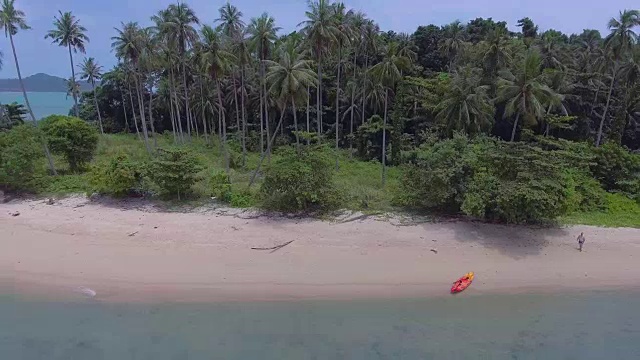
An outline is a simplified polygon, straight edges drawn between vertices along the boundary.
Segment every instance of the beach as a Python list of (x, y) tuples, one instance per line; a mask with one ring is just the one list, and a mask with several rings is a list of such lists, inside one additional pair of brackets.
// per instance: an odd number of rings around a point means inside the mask
[[(70, 197), (48, 204), (46, 199), (14, 200), (0, 205), (0, 292), (17, 293), (54, 299), (86, 298), (86, 288), (95, 291), (95, 300), (107, 302), (181, 302), (391, 299), (448, 296), (451, 283), (468, 271), (475, 271), (475, 281), (461, 296), (611, 289), (640, 289), (640, 229), (616, 229), (580, 226), (550, 228), (497, 225), (466, 221), (434, 221), (398, 216), (346, 216), (331, 220), (271, 216), (251, 211), (204, 207), (183, 211), (169, 210), (141, 200), (90, 200), (84, 197)], [(578, 252), (576, 238), (582, 231), (586, 236), (585, 251)], [(263, 250), (283, 244), (288, 244), (275, 250)]]

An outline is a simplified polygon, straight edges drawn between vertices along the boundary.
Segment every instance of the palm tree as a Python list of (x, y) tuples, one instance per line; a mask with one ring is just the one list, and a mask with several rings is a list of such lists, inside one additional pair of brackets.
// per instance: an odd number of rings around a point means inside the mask
[(264, 12), (259, 18), (253, 18), (249, 26), (248, 31), (250, 35), (250, 42), (252, 47), (257, 54), (260, 62), (260, 114), (261, 124), (260, 128), (261, 134), (261, 151), (265, 151), (264, 144), (264, 128), (266, 127), (267, 133), (267, 137), (269, 136), (267, 102), (267, 95), (265, 79), (266, 75), (264, 62), (268, 57), (271, 51), (272, 44), (276, 39), (276, 33), (281, 29), (275, 26), (275, 19)]
[(335, 124), (335, 131), (336, 171), (339, 167), (339, 127), (340, 105), (340, 96), (342, 51), (344, 46), (350, 45), (352, 33), (351, 23), (348, 18), (352, 15), (345, 12), (346, 8), (342, 2), (333, 4), (335, 25), (338, 50), (337, 69), (336, 95)]
[(450, 134), (454, 131), (463, 131), (469, 134), (475, 134), (489, 129), (493, 121), (494, 109), (492, 101), (488, 95), (489, 85), (481, 85), (482, 78), (480, 69), (468, 67), (460, 68), (455, 74), (452, 80), (451, 85), (444, 99), (437, 107), (437, 112), (436, 119), (444, 123)]
[(99, 122), (100, 129), (102, 134), (104, 134), (103, 126), (99, 107), (98, 102), (95, 83), (96, 83), (96, 80), (100, 80), (102, 75), (102, 67), (98, 65), (93, 57), (85, 58), (81, 65), (81, 69), (80, 78), (89, 82), (92, 86), (94, 96), (94, 100)]
[[(5, 36), (9, 37), (16, 67), (18, 77), (27, 108), (35, 126), (37, 126), (37, 121), (30, 104), (22, 78), (14, 42), (13, 36), (17, 34), (19, 30), (27, 30), (31, 28), (26, 24), (25, 13), (14, 6), (15, 0), (3, 0), (0, 12), (0, 26), (5, 30)], [(42, 137), (42, 142), (44, 150), (51, 172), (55, 175), (57, 174), (51, 155), (49, 151), (46, 139)]]
[(552, 89), (546, 85), (544, 74), (542, 71), (542, 63), (540, 55), (535, 49), (530, 49), (527, 53), (522, 61), (518, 63), (513, 71), (501, 71), (498, 87), (498, 100), (506, 103), (504, 115), (506, 117), (516, 116), (514, 122), (510, 141), (514, 141), (519, 119), (522, 118), (528, 123), (538, 123), (539, 119), (543, 118), (545, 114), (545, 104), (549, 104), (553, 102), (553, 98), (556, 96)]
[(511, 64), (512, 60), (511, 54), (508, 50), (508, 35), (505, 29), (500, 27), (496, 27), (490, 31), (485, 42), (483, 43), (482, 52), (482, 58), (486, 72), (489, 78), (488, 80), (491, 85), (490, 92), (490, 96), (495, 96), (496, 90), (496, 81), (498, 72)]
[(400, 48), (398, 42), (391, 42), (386, 45), (382, 61), (372, 67), (371, 71), (375, 75), (385, 88), (383, 127), (382, 160), (382, 185), (384, 186), (386, 182), (386, 133), (388, 109), (389, 90), (394, 91), (396, 83), (402, 78), (402, 72), (409, 69), (411, 62), (407, 57), (400, 55)]
[[(54, 17), (54, 29), (50, 30), (45, 37), (44, 39), (51, 38), (53, 42), (60, 46), (67, 47), (69, 52), (72, 75), (71, 80), (76, 82), (72, 51), (77, 52), (85, 53), (85, 43), (90, 41), (85, 33), (87, 30), (84, 26), (80, 25), (79, 20), (70, 12), (65, 12), (59, 11), (59, 17)], [(78, 96), (74, 93), (75, 111), (76, 117), (79, 117)]]
[(619, 12), (619, 17), (610, 19), (608, 26), (611, 32), (604, 41), (612, 56), (613, 63), (611, 67), (612, 72), (608, 95), (604, 110), (600, 122), (599, 128), (596, 139), (596, 146), (599, 147), (601, 143), (603, 127), (604, 123), (609, 107), (614, 84), (616, 80), (622, 59), (638, 41), (638, 36), (633, 30), (634, 27), (640, 24), (640, 11), (636, 10), (627, 10)]
[(312, 45), (316, 58), (318, 86), (316, 96), (318, 136), (322, 136), (322, 64), (323, 56), (328, 53), (330, 45), (337, 42), (339, 35), (333, 11), (333, 7), (330, 0), (319, 0), (315, 2), (309, 2), (309, 9), (306, 13), (307, 19), (298, 25), (303, 25), (307, 39)]
[[(269, 140), (268, 148), (271, 147), (279, 129), (282, 125), (285, 110), (289, 101), (291, 102), (292, 111), (294, 118), (294, 125), (296, 140), (296, 145), (298, 149), (300, 145), (298, 131), (296, 100), (307, 96), (306, 88), (315, 85), (315, 75), (311, 68), (312, 61), (305, 59), (303, 54), (298, 46), (293, 46), (292, 41), (290, 41), (283, 46), (278, 62), (266, 60), (266, 64), (269, 67), (266, 79), (270, 84), (269, 92), (276, 94), (278, 101), (281, 106), (281, 113), (280, 118), (272, 137)], [(258, 165), (251, 179), (249, 186), (252, 186), (264, 160), (266, 154), (263, 154)]]
[[(122, 23), (122, 29), (115, 28), (117, 35), (112, 38), (113, 42), (111, 46), (115, 51), (117, 57), (125, 60), (132, 73), (138, 99), (138, 107), (141, 119), (144, 140), (147, 151), (151, 154), (151, 148), (148, 141), (148, 133), (146, 125), (146, 119), (143, 102), (142, 93), (143, 93), (140, 78), (140, 60), (143, 55), (144, 49), (142, 45), (141, 36), (142, 31), (136, 22), (130, 22), (126, 24)], [(131, 99), (132, 105), (133, 108), (133, 99)]]
[(460, 21), (456, 21), (444, 27), (445, 37), (440, 46), (440, 51), (445, 54), (449, 61), (449, 72), (453, 72), (456, 61), (463, 49), (464, 45), (464, 28)]
[(226, 121), (224, 111), (224, 106), (222, 100), (221, 79), (228, 71), (232, 62), (235, 58), (232, 54), (226, 51), (223, 47), (221, 35), (218, 31), (207, 25), (204, 25), (201, 30), (202, 42), (202, 62), (212, 80), (215, 82), (218, 101), (218, 114), (220, 127), (220, 131), (225, 161), (225, 169), (229, 174), (229, 156), (226, 144)]
[(186, 3), (170, 4), (167, 9), (162, 11), (151, 19), (156, 23), (158, 33), (165, 38), (167, 42), (177, 45), (178, 53), (182, 68), (182, 83), (185, 100), (185, 108), (188, 134), (191, 135), (191, 121), (189, 100), (187, 82), (187, 71), (186, 66), (188, 49), (197, 41), (198, 35), (194, 25), (199, 24), (199, 20), (194, 11)]
[(67, 96), (78, 97), (80, 96), (80, 88), (79, 83), (78, 83), (72, 79), (74, 78), (64, 79), (67, 91), (66, 94)]

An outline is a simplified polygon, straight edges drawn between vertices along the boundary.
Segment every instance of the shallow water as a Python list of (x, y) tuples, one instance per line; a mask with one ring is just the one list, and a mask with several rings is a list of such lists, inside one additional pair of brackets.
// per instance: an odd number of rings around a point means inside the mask
[(42, 302), (9, 295), (0, 295), (0, 359), (118, 359), (274, 359), (590, 359), (640, 359), (640, 292), (591, 292), (556, 295), (460, 296), (431, 299), (380, 301), (195, 304), (106, 304), (93, 301), (70, 303)]

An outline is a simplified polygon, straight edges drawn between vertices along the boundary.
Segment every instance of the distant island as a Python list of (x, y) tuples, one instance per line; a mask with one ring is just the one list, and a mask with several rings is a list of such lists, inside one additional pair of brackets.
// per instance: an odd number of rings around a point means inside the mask
[[(29, 76), (23, 79), (25, 86), (27, 92), (67, 92), (66, 80), (63, 78), (42, 73), (39, 73)], [(20, 84), (18, 79), (0, 79), (0, 92), (18, 92), (22, 91)], [(91, 91), (91, 85), (85, 81), (78, 81), (81, 91)]]

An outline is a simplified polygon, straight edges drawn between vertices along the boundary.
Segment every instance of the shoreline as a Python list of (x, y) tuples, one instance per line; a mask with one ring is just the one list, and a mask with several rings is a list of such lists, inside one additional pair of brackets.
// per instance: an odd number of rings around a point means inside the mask
[[(409, 224), (366, 218), (345, 222), (331, 222), (300, 218), (243, 217), (233, 212), (223, 215), (220, 211), (162, 212), (142, 202), (133, 201), (94, 203), (85, 198), (71, 196), (48, 206), (43, 200), (16, 200), (0, 205), (0, 226), (5, 234), (0, 242), (0, 292), (69, 301), (86, 299), (77, 289), (84, 286), (97, 292), (94, 300), (106, 302), (198, 302), (386, 299), (450, 296), (449, 285), (465, 272), (474, 271), (477, 277), (470, 288), (458, 296), (510, 293), (537, 293), (610, 289), (640, 289), (640, 267), (636, 266), (640, 253), (640, 229), (576, 226), (548, 229), (467, 222), (417, 222)], [(576, 236), (583, 231), (587, 239), (584, 253), (576, 249)], [(290, 244), (274, 252), (251, 249), (273, 247), (294, 240)]]

